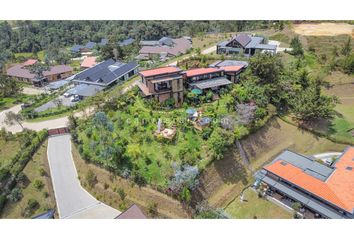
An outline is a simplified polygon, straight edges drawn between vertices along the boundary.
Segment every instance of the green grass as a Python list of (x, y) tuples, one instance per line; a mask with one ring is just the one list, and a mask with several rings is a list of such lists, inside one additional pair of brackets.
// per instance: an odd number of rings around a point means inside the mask
[(45, 53), (45, 51), (43, 50), (36, 53), (36, 54), (29, 52), (15, 53), (15, 58), (17, 58), (22, 57), (27, 59), (30, 58), (35, 58), (41, 61), (44, 61)]
[(0, 111), (10, 108), (18, 104), (30, 101), (32, 98), (33, 100), (33, 96), (21, 94), (15, 97), (11, 97), (1, 98), (0, 101)]
[[(23, 198), (19, 202), (13, 203), (8, 203), (5, 208), (1, 218), (28, 218), (31, 216), (24, 216), (23, 211), (26, 207), (29, 199), (33, 199), (37, 200), (40, 206), (30, 215), (33, 216), (39, 214), (50, 209), (55, 208), (55, 202), (53, 194), (51, 188), (49, 178), (49, 171), (47, 163), (47, 142), (44, 142), (37, 151), (34, 155), (32, 159), (26, 166), (23, 171), (23, 172), (29, 180), (27, 185), (21, 186), (22, 190)], [(34, 180), (39, 180), (43, 182), (44, 186), (40, 191), (34, 187)], [(47, 175), (41, 176), (39, 169), (44, 169)], [(45, 197), (45, 192), (49, 193), (49, 196)]]
[(265, 219), (289, 219), (293, 217), (293, 214), (267, 200), (263, 198), (259, 198), (257, 193), (251, 189), (247, 189), (244, 193), (244, 199), (247, 201), (240, 202), (240, 198), (236, 198), (225, 210), (231, 217), (241, 219), (250, 219), (254, 218)]
[(10, 163), (12, 159), (17, 153), (20, 149), (20, 143), (17, 139), (13, 139), (6, 141), (1, 136), (0, 141), (0, 168), (5, 167)]
[(274, 34), (270, 36), (269, 37), (270, 40), (275, 40), (280, 42), (283, 43), (289, 44), (291, 39), (286, 34), (282, 33), (278, 33)]

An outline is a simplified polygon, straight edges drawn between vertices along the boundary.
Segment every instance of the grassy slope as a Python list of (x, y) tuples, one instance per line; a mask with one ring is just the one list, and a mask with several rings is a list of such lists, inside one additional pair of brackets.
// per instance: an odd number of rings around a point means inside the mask
[(285, 219), (292, 218), (292, 213), (274, 204), (263, 198), (259, 198), (257, 193), (251, 189), (247, 189), (244, 194), (245, 201), (241, 202), (239, 198), (235, 199), (225, 210), (227, 213), (236, 218), (243, 219), (261, 218), (262, 219)]
[[(37, 200), (40, 206), (32, 215), (40, 214), (48, 209), (55, 208), (55, 202), (54, 193), (52, 189), (48, 164), (47, 159), (47, 141), (41, 145), (38, 151), (34, 155), (32, 160), (28, 163), (23, 172), (28, 179), (28, 183), (22, 190), (23, 198), (19, 202), (15, 203), (8, 203), (5, 207), (4, 212), (1, 218), (24, 218), (22, 211), (26, 208), (28, 200), (32, 198), (33, 199)], [(33, 185), (33, 183), (36, 179), (40, 180), (44, 183), (44, 187), (41, 190), (37, 190)], [(42, 167), (46, 172), (45, 176), (41, 176), (39, 171)], [(43, 196), (46, 191), (50, 195), (47, 197)]]
[(0, 168), (9, 164), (12, 158), (16, 155), (19, 150), (20, 146), (20, 143), (16, 140), (5, 141), (4, 139), (0, 138), (0, 157), (1, 155), (0, 162)]
[[(139, 205), (148, 217), (148, 207), (150, 203), (155, 202), (158, 206), (159, 217), (168, 218), (187, 218), (188, 215), (177, 200), (175, 200), (168, 196), (148, 187), (139, 187), (130, 181), (114, 175), (108, 171), (93, 164), (86, 163), (81, 157), (74, 144), (72, 147), (73, 152), (73, 156), (80, 180), (85, 188), (99, 200), (115, 208), (122, 210), (134, 203)], [(98, 182), (93, 188), (88, 187), (84, 179), (89, 169), (95, 172)], [(121, 187), (127, 195), (123, 202), (116, 190)], [(105, 183), (107, 188), (105, 190)]]

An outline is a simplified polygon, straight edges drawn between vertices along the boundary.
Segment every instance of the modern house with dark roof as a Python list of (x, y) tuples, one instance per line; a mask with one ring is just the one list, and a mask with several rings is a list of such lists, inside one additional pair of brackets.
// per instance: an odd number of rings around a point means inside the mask
[(138, 73), (138, 63), (134, 62), (125, 63), (112, 60), (114, 59), (110, 59), (99, 63), (92, 67), (82, 71), (75, 75), (72, 81), (78, 84), (96, 85), (97, 86), (107, 87), (113, 84), (125, 81), (126, 80)]
[(76, 53), (80, 53), (80, 52), (84, 53), (87, 52), (91, 52), (97, 45), (100, 46), (104, 46), (108, 44), (109, 40), (105, 38), (103, 38), (99, 41), (101, 42), (96, 42), (90, 41), (88, 42), (84, 45), (75, 44), (71, 49), (71, 52)]
[(69, 66), (65, 65), (59, 65), (51, 66), (50, 65), (49, 70), (43, 71), (43, 77), (42, 79), (38, 79), (36, 78), (36, 74), (31, 72), (29, 69), (29, 67), (37, 63), (37, 60), (33, 59), (29, 59), (23, 63), (14, 65), (7, 69), (7, 75), (16, 79), (17, 80), (32, 83), (38, 86), (42, 86), (44, 83), (51, 82), (64, 79), (71, 75), (73, 72), (73, 68)]
[(266, 44), (266, 41), (264, 37), (257, 36), (253, 36), (243, 33), (242, 33), (235, 36), (230, 40), (224, 41), (218, 44), (217, 43), (217, 48), (216, 53), (219, 54), (237, 54), (242, 52), (245, 56), (250, 56), (254, 55), (257, 51), (264, 52), (269, 52), (275, 54), (277, 50), (277, 46), (275, 45)]
[(142, 92), (144, 97), (155, 98), (160, 102), (164, 102), (169, 99), (173, 98), (177, 107), (183, 103), (183, 91), (184, 91), (182, 70), (177, 67), (169, 66), (168, 67), (164, 67), (142, 71), (140, 71), (141, 81), (138, 82), (138, 86)]
[(140, 46), (142, 47), (139, 52), (139, 55), (135, 58), (142, 60), (146, 60), (151, 58), (154, 56), (159, 56), (160, 60), (165, 60), (171, 57), (173, 57), (177, 56), (181, 54), (185, 54), (189, 48), (190, 49), (192, 47), (192, 43), (191, 38), (187, 37), (184, 37), (175, 39), (167, 37), (162, 37), (160, 40), (146, 41), (145, 40), (140, 42)]
[(326, 165), (311, 157), (301, 155), (288, 150), (283, 152), (256, 174), (256, 179), (266, 185), (272, 196), (281, 201), (299, 202), (304, 210), (304, 215), (311, 215), (323, 218), (331, 218), (335, 219), (346, 218), (354, 219), (354, 147), (349, 147), (330, 165)]

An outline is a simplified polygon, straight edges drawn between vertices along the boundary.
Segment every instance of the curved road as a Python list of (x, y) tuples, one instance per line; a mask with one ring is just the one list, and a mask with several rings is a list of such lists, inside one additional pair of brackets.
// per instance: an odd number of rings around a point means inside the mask
[(71, 152), (71, 136), (68, 134), (49, 137), (47, 152), (51, 175), (59, 217), (60, 218), (79, 218), (96, 219), (101, 218), (112, 219), (118, 216), (121, 212), (97, 200), (81, 186)]

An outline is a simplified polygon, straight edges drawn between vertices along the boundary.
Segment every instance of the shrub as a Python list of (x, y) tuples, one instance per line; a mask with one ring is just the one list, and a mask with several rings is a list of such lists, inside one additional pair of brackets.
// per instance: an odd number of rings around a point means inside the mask
[(20, 188), (14, 188), (11, 192), (7, 197), (11, 202), (17, 202), (22, 199), (23, 195), (22, 196), (22, 192)]
[(49, 194), (46, 190), (44, 193), (43, 191), (43, 196), (44, 198), (48, 198), (49, 196)]
[(0, 212), (1, 214), (2, 210), (4, 207), (6, 203), (7, 198), (3, 195), (0, 195)]
[(124, 190), (125, 189), (119, 188), (118, 187), (117, 192), (119, 195), (122, 201), (124, 201), (126, 196), (126, 194)]
[(93, 187), (97, 182), (97, 177), (94, 172), (90, 169), (89, 168), (88, 172), (87, 172), (85, 177), (86, 181), (90, 187)]
[(34, 210), (39, 207), (39, 204), (37, 200), (33, 199), (29, 199), (27, 203), (27, 205), (28, 209), (33, 210)]
[(40, 176), (44, 176), (46, 173), (44, 169), (42, 168), (40, 168), (39, 171)]
[(35, 180), (34, 180), (33, 185), (39, 192), (44, 186), (44, 184), (41, 180), (37, 179)]
[(299, 211), (302, 206), (301, 203), (297, 202), (294, 202), (291, 207), (296, 211)]
[(158, 204), (155, 202), (150, 202), (148, 205), (148, 213), (149, 213), (151, 217), (156, 217), (158, 213)]
[(105, 190), (109, 188), (109, 184), (105, 183), (104, 184), (104, 188)]

